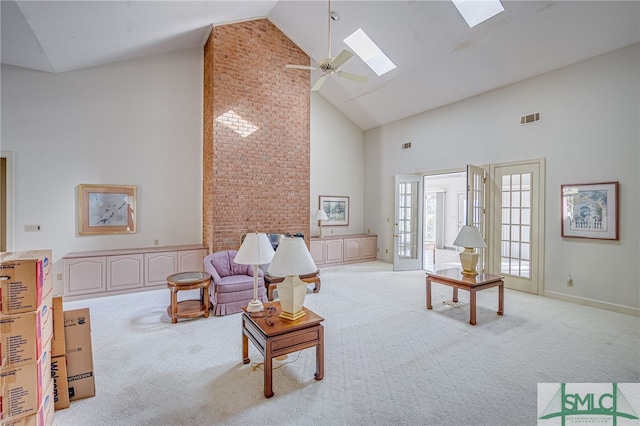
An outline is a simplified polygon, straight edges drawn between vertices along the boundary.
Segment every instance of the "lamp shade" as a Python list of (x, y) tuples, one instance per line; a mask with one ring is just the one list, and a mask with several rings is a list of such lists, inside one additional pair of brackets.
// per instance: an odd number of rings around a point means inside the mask
[(274, 251), (269, 239), (265, 233), (247, 233), (245, 238), (234, 260), (234, 263), (246, 265), (260, 265), (269, 263), (272, 259), (274, 255)]
[(316, 213), (314, 217), (315, 220), (328, 220), (328, 217), (326, 213), (323, 209), (319, 209)]
[(477, 227), (467, 225), (463, 226), (458, 235), (453, 243), (453, 245), (460, 247), (471, 248), (485, 248), (487, 247)]
[(316, 271), (317, 267), (312, 258), (302, 237), (286, 237), (281, 240), (271, 261), (268, 271), (269, 275), (284, 276), (294, 276), (308, 274)]

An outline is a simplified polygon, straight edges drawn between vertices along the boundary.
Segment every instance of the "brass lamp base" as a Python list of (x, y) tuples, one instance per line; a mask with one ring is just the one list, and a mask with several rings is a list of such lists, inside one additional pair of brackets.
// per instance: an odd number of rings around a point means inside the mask
[(304, 311), (300, 311), (294, 314), (288, 313), (290, 312), (284, 312), (284, 311), (280, 313), (279, 317), (286, 320), (293, 321), (294, 321), (306, 315)]
[(475, 276), (479, 273), (475, 270), (478, 263), (479, 253), (476, 253), (473, 248), (465, 248), (465, 250), (459, 254), (460, 259), (463, 270), (461, 273), (466, 276)]
[(299, 276), (286, 276), (284, 280), (277, 285), (278, 294), (282, 311), (279, 317), (289, 321), (294, 321), (304, 316), (303, 306), (307, 288), (307, 284), (300, 280)]

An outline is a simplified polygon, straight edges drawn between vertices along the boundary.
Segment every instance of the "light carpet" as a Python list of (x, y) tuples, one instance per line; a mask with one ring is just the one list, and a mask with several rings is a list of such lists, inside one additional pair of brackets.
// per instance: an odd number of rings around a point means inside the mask
[(640, 382), (640, 318), (505, 289), (505, 315), (497, 316), (497, 288), (486, 290), (477, 294), (477, 326), (469, 325), (468, 292), (460, 291), (460, 305), (446, 304), (451, 297), (451, 288), (433, 283), (433, 310), (425, 309), (425, 276), (423, 271), (393, 272), (390, 265), (379, 261), (321, 269), (322, 289), (317, 295), (309, 290), (304, 305), (325, 318), (325, 379), (315, 381), (315, 349), (290, 354), (285, 361), (274, 363), (273, 382), (274, 397), (266, 399), (263, 394), (263, 370), (252, 365), (263, 358), (250, 343), (251, 364), (242, 364), (241, 314), (181, 321), (172, 325), (165, 311), (169, 302), (169, 289), (63, 303), (65, 310), (89, 307), (91, 315), (96, 396), (71, 403), (70, 408), (55, 412), (54, 425), (247, 425), (251, 424), (278, 425), (535, 425), (540, 414), (537, 399), (537, 383)]

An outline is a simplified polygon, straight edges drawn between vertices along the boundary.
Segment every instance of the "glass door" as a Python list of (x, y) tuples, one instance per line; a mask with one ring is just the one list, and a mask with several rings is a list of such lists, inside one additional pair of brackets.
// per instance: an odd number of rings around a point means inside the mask
[(423, 248), (422, 237), (422, 224), (420, 219), (422, 212), (422, 177), (417, 175), (395, 175), (394, 240), (394, 271), (411, 270), (419, 270), (422, 266), (422, 252)]

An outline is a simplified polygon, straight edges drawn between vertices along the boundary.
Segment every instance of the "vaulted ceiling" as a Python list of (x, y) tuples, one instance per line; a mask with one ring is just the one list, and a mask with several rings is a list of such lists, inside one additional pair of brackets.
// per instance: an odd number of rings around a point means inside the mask
[[(392, 1), (353, 1), (333, 0), (330, 6), (339, 19), (331, 21), (331, 52), (333, 57), (347, 47), (343, 39), (361, 27), (398, 67), (379, 78), (356, 56), (343, 65), (342, 70), (368, 76), (366, 84), (331, 76), (318, 92), (361, 128), (365, 130), (451, 103), (635, 43), (640, 41), (640, 1), (502, 1), (505, 11), (474, 28), (469, 28), (451, 1), (396, 0)], [(267, 17), (317, 63), (328, 56), (328, 2), (307, 0), (217, 1), (22, 1), (2, 0), (1, 5), (1, 58), (3, 63), (49, 72), (67, 72), (113, 62), (200, 46), (204, 44), (212, 26), (252, 19)], [(322, 75), (319, 71), (311, 71), (310, 86)], [(307, 72), (299, 69), (285, 72)]]

